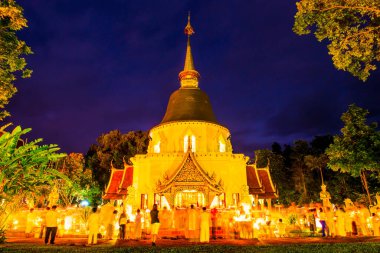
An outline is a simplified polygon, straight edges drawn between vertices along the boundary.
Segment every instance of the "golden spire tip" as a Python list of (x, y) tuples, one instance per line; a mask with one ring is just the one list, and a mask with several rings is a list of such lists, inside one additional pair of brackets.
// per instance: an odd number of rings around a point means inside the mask
[(188, 22), (184, 30), (184, 33), (189, 36), (190, 36), (195, 33), (194, 30), (191, 25), (190, 20), (190, 10), (188, 13)]
[(191, 50), (190, 41), (190, 37), (193, 33), (194, 35), (194, 30), (191, 25), (190, 21), (191, 15), (190, 17), (190, 12), (189, 10), (188, 17), (188, 21), (186, 26), (184, 30), (184, 33), (188, 36), (187, 41), (186, 55), (185, 60), (184, 69), (179, 74), (179, 78), (181, 82), (181, 87), (184, 88), (197, 88), (198, 86), (198, 79), (200, 75), (199, 74), (195, 69), (192, 55)]

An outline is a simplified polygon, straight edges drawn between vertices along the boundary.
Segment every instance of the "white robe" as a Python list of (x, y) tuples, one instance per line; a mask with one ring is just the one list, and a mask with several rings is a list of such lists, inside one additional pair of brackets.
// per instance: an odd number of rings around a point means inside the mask
[(99, 230), (100, 222), (99, 214), (97, 213), (91, 213), (88, 219), (89, 235), (88, 240), (88, 244), (94, 243), (92, 244), (97, 244), (97, 235)]
[(191, 230), (196, 230), (197, 220), (197, 211), (194, 209), (190, 209), (188, 215), (188, 229)]
[(209, 231), (210, 215), (208, 212), (204, 211), (203, 210), (200, 216), (200, 242), (209, 242), (210, 233)]

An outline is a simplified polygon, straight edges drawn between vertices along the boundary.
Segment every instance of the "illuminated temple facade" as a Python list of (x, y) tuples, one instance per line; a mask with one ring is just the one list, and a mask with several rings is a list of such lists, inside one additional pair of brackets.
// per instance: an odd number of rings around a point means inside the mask
[(112, 168), (110, 180), (103, 199), (122, 200), (136, 208), (151, 208), (154, 202), (161, 207), (165, 206), (172, 207), (186, 207), (190, 205), (213, 207), (232, 207), (244, 202), (258, 205), (266, 200), (269, 206), (270, 200), (277, 197), (276, 189), (272, 182), (268, 168), (256, 168), (255, 164), (246, 165), (250, 158), (242, 154), (233, 153), (230, 131), (218, 122), (214, 114), (208, 95), (197, 86), (200, 76), (194, 66), (190, 43), (190, 37), (194, 32), (189, 19), (185, 31), (187, 37), (187, 44), (184, 68), (179, 74), (180, 88), (171, 94), (165, 115), (160, 123), (152, 128), (149, 133), (150, 139), (147, 154), (139, 154), (130, 159), (133, 165), (124, 164), (124, 169)]

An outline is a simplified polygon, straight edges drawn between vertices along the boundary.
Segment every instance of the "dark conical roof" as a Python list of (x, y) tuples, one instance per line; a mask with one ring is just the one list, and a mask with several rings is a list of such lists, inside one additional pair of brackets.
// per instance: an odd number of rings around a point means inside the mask
[(198, 80), (200, 76), (194, 66), (190, 43), (190, 36), (195, 33), (190, 23), (190, 14), (188, 17), (188, 22), (185, 28), (185, 33), (188, 37), (186, 50), (186, 54), (184, 68), (179, 74), (180, 84), (181, 82), (181, 88), (175, 91), (171, 94), (165, 115), (160, 124), (164, 123), (178, 121), (204, 121), (218, 124), (213, 112), (209, 99), (206, 93), (198, 88)]
[(218, 124), (218, 123), (214, 114), (212, 108), (208, 95), (203, 91), (197, 88), (185, 89), (186, 88), (181, 88), (172, 93), (170, 97), (166, 112), (161, 124), (164, 123), (176, 121), (204, 121)]

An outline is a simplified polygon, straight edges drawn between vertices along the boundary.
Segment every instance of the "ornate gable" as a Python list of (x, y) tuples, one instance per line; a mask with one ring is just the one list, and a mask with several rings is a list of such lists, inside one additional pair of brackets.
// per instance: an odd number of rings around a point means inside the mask
[(222, 192), (222, 181), (217, 182), (215, 179), (215, 175), (209, 176), (207, 172), (204, 171), (196, 161), (194, 156), (192, 152), (188, 151), (185, 155), (183, 160), (179, 167), (172, 177), (169, 178), (169, 176), (164, 174), (162, 182), (159, 180), (157, 184), (157, 191), (162, 193), (165, 192), (170, 192), (172, 187), (179, 188), (183, 188), (182, 186), (186, 186), (185, 188), (199, 188), (199, 186), (208, 188), (212, 191), (220, 193)]
[(185, 162), (180, 170), (174, 178), (173, 180), (176, 182), (204, 182), (205, 180), (204, 176), (199, 170), (192, 159), (191, 160), (191, 156), (188, 156)]

